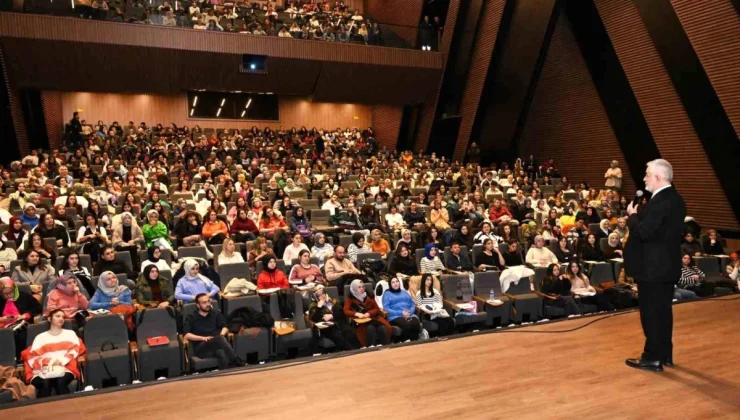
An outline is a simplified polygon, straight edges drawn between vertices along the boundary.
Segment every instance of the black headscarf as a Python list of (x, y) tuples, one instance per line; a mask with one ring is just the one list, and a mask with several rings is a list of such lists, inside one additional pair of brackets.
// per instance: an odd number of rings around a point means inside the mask
[[(157, 248), (158, 250), (160, 248), (156, 246), (152, 246), (147, 249), (148, 256), (148, 260), (155, 264), (158, 263), (158, 262), (160, 258), (155, 258), (154, 256), (154, 252)], [(160, 251), (161, 253), (161, 248)]]
[(355, 245), (355, 246), (359, 247), (359, 244), (360, 240), (364, 239), (364, 235), (362, 233), (358, 232), (357, 232), (352, 235), (352, 241)]
[(267, 271), (267, 272), (272, 274), (273, 273), (277, 270), (277, 264), (276, 264), (275, 268), (271, 269), (269, 267), (269, 263), (272, 259), (277, 261), (276, 257), (274, 255), (270, 254), (263, 257), (262, 260), (263, 266), (263, 270)]

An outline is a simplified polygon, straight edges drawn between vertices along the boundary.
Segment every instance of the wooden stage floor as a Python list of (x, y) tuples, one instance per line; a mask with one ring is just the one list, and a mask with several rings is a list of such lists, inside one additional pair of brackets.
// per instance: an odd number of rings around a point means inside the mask
[[(270, 418), (281, 419), (320, 418), (353, 419), (365, 418), (416, 419), (464, 418), (469, 419), (520, 418), (651, 419), (740, 418), (740, 300), (730, 296), (721, 299), (674, 305), (674, 358), (678, 366), (661, 373), (639, 371), (625, 367), (624, 358), (640, 355), (643, 340), (637, 312), (610, 317), (576, 331), (558, 334), (546, 333), (508, 333), (480, 334), (460, 339), (369, 352), (317, 362), (218, 377), (173, 382), (11, 409), (2, 412), (2, 419), (60, 418), (109, 419), (142, 418), (151, 414), (161, 419), (197, 418), (202, 419)], [(528, 331), (557, 331), (575, 328), (597, 318), (589, 317), (520, 329)]]

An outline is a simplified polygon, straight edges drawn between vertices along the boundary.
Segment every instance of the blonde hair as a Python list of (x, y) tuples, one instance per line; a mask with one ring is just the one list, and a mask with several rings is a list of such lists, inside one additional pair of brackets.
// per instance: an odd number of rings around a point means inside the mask
[(229, 237), (228, 237), (224, 239), (222, 249), (222, 253), (228, 257), (232, 257), (236, 251), (236, 246), (235, 245), (234, 251), (233, 250), (230, 256), (227, 252), (227, 244), (229, 243), (233, 243), (235, 244), (234, 240)]

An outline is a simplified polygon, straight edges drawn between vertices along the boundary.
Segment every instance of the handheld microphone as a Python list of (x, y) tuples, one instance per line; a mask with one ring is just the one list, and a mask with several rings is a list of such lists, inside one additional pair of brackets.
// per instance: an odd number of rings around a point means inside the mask
[(641, 190), (637, 190), (636, 193), (636, 195), (632, 202), (632, 205), (635, 206), (640, 204), (641, 203), (641, 199), (644, 195), (644, 192)]

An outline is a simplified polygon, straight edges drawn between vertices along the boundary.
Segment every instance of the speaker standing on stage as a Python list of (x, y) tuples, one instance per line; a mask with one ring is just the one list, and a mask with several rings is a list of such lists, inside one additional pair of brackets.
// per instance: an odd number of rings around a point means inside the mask
[(681, 276), (681, 253), (680, 246), (684, 227), (683, 224), (686, 213), (684, 200), (671, 184), (673, 176), (672, 166), (666, 160), (658, 159), (648, 163), (644, 180), (647, 191), (652, 192), (652, 198), (638, 214), (636, 204), (632, 203), (627, 208), (630, 235), (624, 250), (625, 272), (638, 283), (640, 316), (642, 327), (646, 340), (642, 356), (638, 359), (627, 359), (626, 364), (631, 367), (654, 371), (662, 371), (664, 365), (672, 368), (672, 329), (673, 325), (672, 304), (674, 285)]

